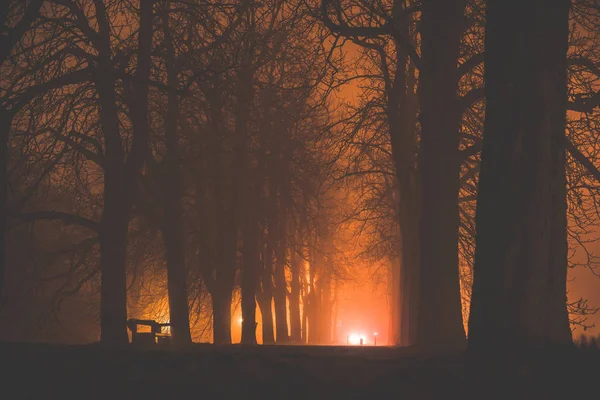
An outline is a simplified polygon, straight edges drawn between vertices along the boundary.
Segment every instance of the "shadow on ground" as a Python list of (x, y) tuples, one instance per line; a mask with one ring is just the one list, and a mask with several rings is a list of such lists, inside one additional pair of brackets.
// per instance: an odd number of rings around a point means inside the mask
[(432, 357), (420, 356), (410, 349), (382, 347), (310, 346), (218, 346), (198, 344), (184, 350), (163, 349), (145, 350), (109, 350), (96, 345), (78, 346), (0, 343), (0, 361), (2, 368), (2, 392), (10, 395), (4, 399), (140, 399), (158, 398), (167, 399), (307, 399), (404, 399), (408, 400), (441, 399), (540, 399), (557, 398), (573, 399), (596, 398), (600, 393), (600, 353), (596, 350), (577, 351), (567, 360), (544, 360), (543, 365), (555, 364), (561, 368), (543, 368), (544, 372), (536, 372), (536, 367), (523, 370), (509, 381), (498, 378), (485, 383), (465, 376), (465, 358), (463, 354)]

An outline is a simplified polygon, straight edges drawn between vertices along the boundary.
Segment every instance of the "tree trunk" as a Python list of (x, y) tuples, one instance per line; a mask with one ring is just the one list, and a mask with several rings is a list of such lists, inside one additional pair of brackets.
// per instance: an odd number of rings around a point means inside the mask
[(318, 286), (315, 281), (315, 258), (313, 255), (310, 259), (310, 279), (308, 283), (307, 306), (305, 309), (307, 314), (308, 329), (307, 336), (307, 343), (312, 345), (321, 344), (320, 337), (321, 332), (319, 323), (320, 305), (319, 303), (320, 297)]
[(420, 175), (422, 206), (419, 228), (420, 242), (420, 282), (417, 342), (420, 348), (430, 351), (452, 351), (464, 348), (466, 341), (462, 317), (458, 264), (458, 229), (459, 225), (458, 198), (460, 171), (459, 150), (461, 117), (457, 103), (458, 74), (457, 67), (460, 44), (465, 26), (465, 0), (426, 0), (423, 4), (421, 27), (422, 68), (420, 72), (421, 128)]
[[(210, 179), (206, 183), (213, 196), (215, 215), (202, 208), (197, 211), (201, 215), (205, 215), (205, 219), (216, 233), (215, 236), (212, 266), (202, 271), (204, 281), (210, 283), (208, 287), (212, 298), (213, 310), (213, 342), (219, 344), (231, 344), (231, 323), (230, 319), (231, 311), (232, 292), (234, 285), (236, 270), (237, 232), (237, 214), (231, 210), (237, 210), (239, 195), (232, 190), (234, 185), (232, 175), (236, 173), (230, 166), (229, 170), (223, 161), (227, 153), (225, 149), (223, 126), (225, 118), (222, 113), (223, 104), (217, 93), (209, 91), (207, 95), (210, 126), (214, 130), (207, 136), (207, 154)], [(197, 206), (202, 204), (203, 188), (198, 189), (196, 202)], [(223, 303), (228, 302), (227, 306)]]
[(126, 298), (126, 253), (129, 216), (129, 190), (124, 172), (125, 156), (122, 147), (116, 102), (115, 83), (112, 73), (108, 27), (105, 11), (101, 5), (97, 9), (103, 45), (99, 57), (100, 70), (97, 76), (96, 87), (99, 99), (100, 123), (105, 142), (104, 191), (103, 195), (104, 201), (100, 232), (101, 301), (100, 308), (101, 342), (113, 346), (120, 346), (129, 343), (126, 328), (127, 313)]
[[(414, 233), (418, 231), (419, 211), (414, 211), (420, 209), (413, 203), (414, 199), (412, 197), (400, 203), (400, 209), (399, 216), (401, 228), (401, 250), (400, 273), (400, 340), (399, 344), (402, 346), (409, 346), (414, 345), (417, 340), (417, 335), (418, 325), (417, 320), (419, 308), (419, 282), (420, 278), (419, 257), (419, 237)], [(409, 232), (405, 235), (403, 232)]]
[(319, 314), (320, 322), (320, 343), (328, 345), (331, 344), (331, 330), (332, 314), (331, 287), (331, 277), (327, 270), (327, 272), (320, 281), (321, 309)]
[(262, 317), (262, 338), (263, 344), (268, 345), (275, 344), (274, 329), (273, 321), (272, 304), (273, 299), (272, 294), (268, 295), (264, 293), (258, 293), (257, 296), (257, 301), (260, 308), (261, 313)]
[(231, 315), (232, 293), (232, 288), (222, 284), (222, 282), (217, 281), (214, 293), (211, 293), (213, 310), (213, 344), (232, 344), (231, 333)]
[(244, 344), (256, 344), (256, 292), (259, 280), (258, 271), (259, 258), (258, 243), (258, 232), (256, 218), (256, 210), (250, 208), (249, 210), (252, 217), (248, 217), (245, 225), (243, 241), (243, 262), (241, 292), (242, 298), (242, 335), (241, 342)]
[[(394, 344), (405, 346), (414, 344), (415, 340), (418, 299), (419, 257), (418, 259), (419, 245), (417, 223), (420, 213), (419, 198), (419, 188), (417, 180), (417, 172), (415, 168), (417, 149), (416, 117), (417, 113), (417, 104), (414, 92), (415, 85), (414, 64), (410, 61), (407, 51), (401, 39), (396, 38), (395, 44), (397, 54), (396, 65), (396, 71), (392, 81), (390, 76), (386, 78), (387, 116), (390, 133), (390, 140), (392, 152), (392, 160), (394, 165), (399, 197), (397, 214), (400, 236), (400, 253), (401, 261), (399, 294), (400, 294), (399, 336)], [(408, 24), (403, 24), (402, 29), (402, 35), (406, 36), (410, 34)]]
[(304, 300), (303, 304), (304, 304), (302, 316), (302, 321), (301, 332), (302, 338), (301, 343), (304, 344), (308, 344), (307, 336), (308, 330), (308, 316), (307, 312), (308, 308), (308, 296), (304, 296)]
[(129, 218), (129, 209), (125, 195), (128, 189), (120, 166), (115, 167), (107, 165), (104, 176), (104, 206), (101, 220), (100, 241), (101, 295), (100, 319), (101, 327), (101, 342), (111, 346), (121, 346), (128, 343), (128, 337), (126, 329), (127, 311), (126, 258), (127, 239)]
[(488, 2), (485, 49), (485, 89), (487, 98), (479, 189), (476, 216), (476, 248), (472, 297), (469, 325), (469, 353), (486, 357), (491, 353), (501, 356), (535, 348), (568, 347), (572, 342), (566, 306), (566, 279), (567, 263), (565, 158), (564, 141), (567, 93), (566, 60), (569, 27), (568, 23), (570, 2), (566, 0), (553, 1), (551, 7), (541, 0), (522, 3), (495, 0)]
[(147, 151), (149, 126), (148, 117), (148, 82), (151, 61), (153, 1), (142, 2), (140, 8), (140, 26), (138, 38), (139, 53), (132, 96), (136, 100), (128, 102), (133, 130), (133, 138), (130, 151), (126, 160), (122, 142), (116, 97), (116, 87), (111, 56), (111, 32), (105, 4), (99, 0), (94, 1), (98, 29), (98, 70), (95, 83), (98, 95), (100, 123), (105, 143), (104, 192), (104, 204), (101, 222), (100, 242), (101, 294), (100, 320), (101, 324), (101, 343), (118, 346), (128, 343), (126, 327), (127, 310), (126, 264), (128, 227), (132, 203), (132, 186), (143, 165)]
[(394, 257), (390, 260), (391, 269), (390, 273), (388, 293), (389, 299), (390, 316), (388, 326), (388, 343), (396, 345), (401, 344), (400, 339), (401, 302), (400, 290), (401, 280), (400, 282), (401, 270), (401, 265), (400, 258)]
[(12, 111), (2, 109), (0, 112), (0, 197), (0, 310), (3, 302), (3, 289), (6, 266), (6, 239), (7, 221), (8, 177), (9, 139), (9, 135), (12, 124)]
[[(163, 238), (166, 251), (167, 271), (170, 321), (174, 343), (179, 346), (191, 343), (189, 315), (186, 280), (185, 257), (183, 230), (183, 219), (184, 211), (182, 203), (183, 189), (180, 166), (181, 151), (179, 147), (178, 98), (174, 90), (170, 90), (167, 95), (167, 114), (165, 120), (165, 131), (166, 153), (165, 157), (166, 171), (164, 186), (165, 190), (164, 207)], [(174, 64), (175, 60), (175, 54), (169, 24), (169, 14), (167, 11), (163, 17), (163, 30), (166, 53), (167, 87), (177, 88), (179, 84)], [(170, 3), (166, 1), (166, 9), (168, 12)]]
[[(277, 222), (278, 226), (277, 231), (278, 240), (276, 246), (275, 275), (275, 287), (274, 294), (276, 325), (276, 338), (277, 344), (284, 344), (289, 342), (289, 338), (287, 318), (287, 284), (285, 276), (286, 254), (287, 250), (286, 229), (286, 214), (285, 209), (279, 212), (279, 217)], [(280, 207), (284, 207), (280, 203)]]
[(262, 285), (262, 291), (257, 297), (257, 298), (262, 315), (262, 330), (263, 344), (275, 344), (272, 306), (273, 298), (273, 275), (272, 270), (273, 264), (272, 249), (268, 238), (267, 237), (264, 253), (264, 262), (261, 279)]
[(289, 300), (290, 316), (291, 342), (295, 344), (301, 343), (302, 335), (302, 328), (300, 308), (300, 290), (301, 292), (300, 276), (302, 268), (295, 249), (291, 249), (291, 283)]

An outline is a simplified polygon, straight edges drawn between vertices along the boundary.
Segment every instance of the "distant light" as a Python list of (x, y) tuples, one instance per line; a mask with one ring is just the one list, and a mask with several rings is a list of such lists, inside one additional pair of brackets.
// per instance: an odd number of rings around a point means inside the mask
[(374, 336), (377, 336), (379, 334), (376, 332), (374, 332)]
[(243, 323), (243, 319), (241, 316), (239, 319), (239, 323), (242, 324)]
[(362, 339), (363, 344), (366, 344), (366, 339), (365, 335), (359, 334), (350, 334), (348, 338), (348, 343), (351, 345), (360, 345)]

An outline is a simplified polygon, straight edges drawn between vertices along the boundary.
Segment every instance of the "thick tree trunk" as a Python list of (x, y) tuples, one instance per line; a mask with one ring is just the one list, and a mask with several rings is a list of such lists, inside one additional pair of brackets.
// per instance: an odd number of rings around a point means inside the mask
[(422, 349), (430, 351), (450, 351), (462, 349), (466, 344), (461, 305), (458, 264), (458, 229), (459, 225), (458, 196), (460, 172), (459, 151), (461, 117), (457, 101), (458, 77), (457, 67), (460, 44), (465, 26), (465, 0), (424, 0), (421, 24), (422, 67), (420, 73), (421, 127), (420, 176), (422, 200), (421, 220), (419, 225), (420, 245), (420, 283), (417, 343)]
[[(402, 346), (410, 346), (415, 344), (417, 340), (419, 301), (419, 282), (420, 278), (419, 257), (419, 236), (413, 233), (418, 231), (419, 212), (414, 210), (420, 209), (412, 203), (412, 199), (406, 199), (400, 206), (399, 216), (401, 227), (400, 295), (400, 341), (398, 344)], [(403, 232), (408, 232), (408, 234), (403, 234)]]
[(320, 337), (321, 332), (319, 323), (320, 305), (320, 295), (315, 277), (315, 258), (313, 255), (310, 259), (310, 279), (308, 284), (307, 305), (305, 309), (307, 317), (308, 328), (307, 331), (307, 343), (312, 345), (321, 344)]
[[(179, 346), (191, 343), (185, 262), (185, 239), (183, 235), (183, 219), (184, 211), (182, 203), (183, 189), (180, 166), (181, 151), (179, 147), (178, 102), (177, 94), (172, 90), (168, 92), (167, 115), (165, 121), (165, 139), (167, 152), (165, 156), (166, 172), (164, 186), (165, 190), (164, 207), (163, 238), (166, 251), (167, 271), (170, 320), (174, 344)], [(179, 84), (174, 64), (175, 60), (175, 54), (169, 24), (169, 12), (163, 18), (163, 30), (166, 55), (167, 85), (171, 88), (177, 88)], [(166, 3), (168, 11), (170, 1)]]
[(307, 314), (308, 306), (308, 296), (304, 296), (303, 306), (303, 311), (301, 319), (302, 323), (301, 328), (301, 332), (302, 338), (301, 343), (304, 344), (308, 344), (308, 336), (307, 338), (308, 332), (308, 312)]
[(232, 344), (231, 333), (231, 315), (232, 293), (232, 288), (222, 284), (221, 282), (217, 282), (217, 286), (212, 294), (211, 292), (213, 311), (213, 344)]
[(469, 353), (486, 357), (491, 351), (500, 356), (534, 348), (568, 347), (572, 342), (566, 306), (566, 276), (567, 266), (565, 158), (564, 141), (567, 93), (566, 60), (568, 35), (569, 0), (553, 1), (551, 7), (541, 0), (526, 2), (496, 0), (488, 2), (485, 49), (486, 112), (476, 222), (477, 226), (474, 280), (469, 325)]
[[(390, 77), (386, 80), (387, 114), (392, 152), (392, 160), (394, 165), (399, 196), (397, 214), (400, 236), (400, 250), (401, 264), (399, 284), (399, 296), (400, 303), (399, 310), (399, 335), (393, 343), (404, 346), (412, 345), (415, 341), (417, 309), (418, 305), (419, 259), (418, 220), (420, 213), (419, 200), (420, 196), (416, 168), (417, 141), (416, 126), (417, 104), (414, 91), (415, 85), (414, 64), (410, 62), (406, 49), (401, 39), (396, 39), (397, 58), (396, 63), (396, 71), (393, 82)], [(402, 35), (409, 35), (408, 25), (404, 25)]]
[[(202, 274), (212, 297), (213, 311), (213, 342), (219, 344), (231, 344), (231, 323), (230, 319), (231, 311), (232, 292), (234, 285), (236, 266), (237, 238), (237, 214), (231, 211), (237, 209), (238, 195), (234, 194), (232, 179), (231, 175), (235, 173), (224, 165), (223, 160), (226, 156), (223, 129), (222, 99), (219, 97), (219, 93), (209, 92), (208, 101), (208, 108), (211, 126), (215, 130), (207, 136), (208, 144), (207, 156), (210, 179), (208, 185), (213, 196), (215, 215), (203, 208), (198, 209), (198, 214), (203, 215), (215, 232), (214, 251), (210, 251), (213, 255), (212, 266), (203, 270)], [(203, 203), (204, 188), (197, 189), (197, 206)], [(227, 293), (224, 300), (221, 293)], [(227, 307), (223, 302), (228, 302)], [(226, 312), (228, 317), (223, 316)]]
[[(255, 217), (248, 217), (248, 221), (246, 221), (243, 234), (243, 262), (241, 292), (242, 300), (242, 335), (241, 342), (244, 344), (256, 344), (256, 292), (259, 280), (258, 271), (259, 258), (258, 239), (258, 231)], [(249, 214), (256, 215), (255, 210), (251, 209)]]
[(113, 346), (127, 345), (128, 339), (126, 328), (127, 311), (126, 302), (126, 253), (129, 216), (129, 190), (124, 172), (125, 156), (121, 141), (115, 90), (116, 86), (112, 71), (110, 36), (110, 30), (104, 3), (97, 0), (94, 2), (98, 21), (100, 42), (98, 48), (99, 71), (96, 76), (95, 84), (98, 95), (100, 123), (105, 143), (104, 192), (104, 201), (100, 232), (101, 303), (100, 308), (101, 342)]
[(275, 283), (274, 298), (275, 306), (276, 328), (276, 340), (278, 344), (285, 344), (289, 342), (289, 336), (287, 318), (287, 284), (285, 276), (286, 254), (287, 250), (286, 229), (286, 225), (285, 221), (286, 215), (285, 210), (279, 212), (278, 230), (278, 238), (276, 246), (275, 275), (274, 273)]
[(289, 302), (290, 314), (291, 342), (295, 344), (300, 343), (302, 339), (302, 328), (300, 308), (301, 284), (300, 285), (301, 264), (295, 249), (291, 249), (291, 278)]
[(262, 316), (262, 330), (263, 344), (275, 344), (273, 317), (272, 307), (273, 297), (273, 275), (272, 271), (273, 267), (273, 252), (268, 237), (264, 252), (264, 262), (261, 279), (262, 286), (262, 290), (257, 297)]
[(389, 301), (390, 317), (388, 323), (388, 344), (393, 345), (401, 344), (400, 339), (401, 302), (400, 289), (401, 263), (400, 258), (393, 257), (390, 261), (391, 266), (388, 291)]
[(321, 344), (331, 344), (331, 333), (332, 311), (333, 304), (331, 300), (331, 278), (329, 274), (325, 274), (320, 281), (321, 293), (321, 308), (319, 316), (320, 320), (320, 340)]
[(257, 301), (260, 308), (261, 313), (262, 317), (262, 343), (268, 345), (275, 344), (274, 329), (273, 319), (272, 304), (273, 299), (272, 294), (268, 295), (264, 293), (257, 294)]
[(126, 255), (129, 215), (128, 201), (124, 195), (128, 189), (120, 167), (114, 168), (107, 165), (104, 177), (104, 206), (101, 220), (100, 243), (101, 289), (100, 321), (101, 325), (101, 342), (111, 346), (121, 346), (128, 343), (128, 337), (126, 329), (127, 312)]
[(3, 289), (6, 266), (6, 246), (7, 214), (8, 182), (8, 176), (9, 138), (9, 134), (12, 123), (12, 113), (3, 109), (0, 112), (0, 200), (0, 307), (2, 307), (3, 299)]
[(111, 31), (105, 3), (99, 0), (94, 1), (99, 32), (97, 41), (98, 59), (98, 70), (95, 83), (98, 95), (100, 123), (105, 142), (104, 201), (100, 235), (101, 299), (100, 315), (101, 329), (101, 343), (118, 346), (128, 343), (126, 327), (127, 311), (126, 264), (128, 227), (132, 203), (132, 186), (143, 165), (147, 150), (149, 126), (148, 117), (148, 82), (151, 60), (153, 1), (142, 2), (140, 9), (140, 30), (138, 38), (139, 56), (132, 96), (136, 99), (129, 103), (133, 132), (133, 139), (130, 151), (126, 160), (121, 138), (117, 104), (116, 87), (111, 56)]

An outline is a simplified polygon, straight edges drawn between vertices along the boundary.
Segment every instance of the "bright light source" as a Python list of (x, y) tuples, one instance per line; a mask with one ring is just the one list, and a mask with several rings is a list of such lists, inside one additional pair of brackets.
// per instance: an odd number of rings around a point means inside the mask
[(379, 334), (376, 332), (374, 332), (374, 336), (377, 336)]
[(241, 316), (239, 319), (239, 323), (242, 324), (243, 323), (243, 319)]
[(362, 344), (366, 344), (366, 338), (364, 335), (360, 334), (350, 334), (348, 338), (348, 343), (351, 345), (360, 345), (362, 339)]

